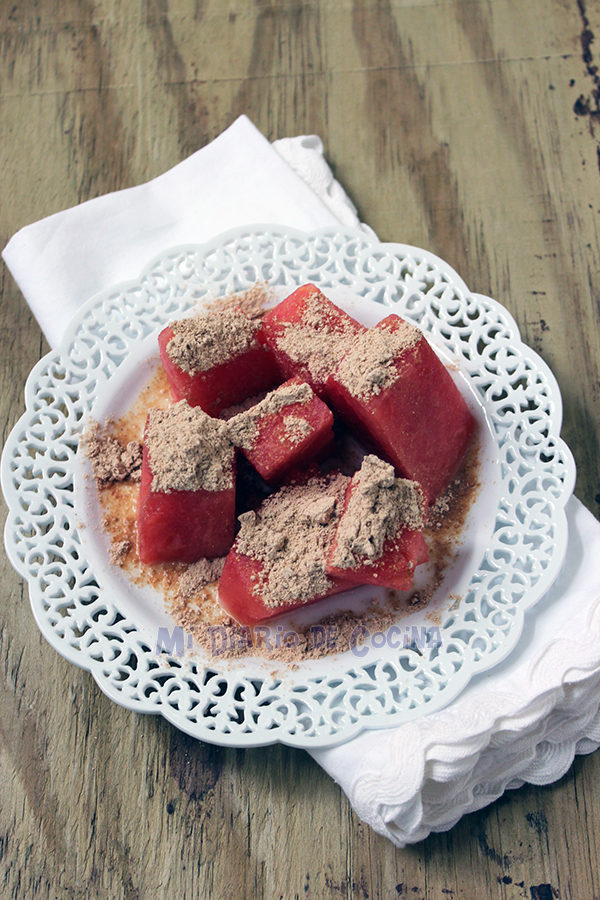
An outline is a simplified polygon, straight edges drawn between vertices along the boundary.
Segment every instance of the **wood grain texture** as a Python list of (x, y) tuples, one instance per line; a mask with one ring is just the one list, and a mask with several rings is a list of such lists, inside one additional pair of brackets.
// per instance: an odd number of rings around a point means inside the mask
[[(208, 142), (244, 112), (269, 139), (303, 133), (319, 133), (332, 167), (360, 211), (382, 239), (425, 246), (452, 264), (472, 289), (499, 299), (514, 314), (528, 343), (554, 368), (564, 399), (564, 434), (578, 461), (577, 495), (597, 515), (600, 498), (600, 276), (599, 272), (600, 170), (600, 2), (596, 0), (240, 0), (99, 0), (24, 0), (0, 3), (0, 234), (2, 246), (21, 226), (86, 199), (148, 180)], [(198, 744), (156, 717), (134, 715), (107, 701), (89, 676), (57, 657), (37, 632), (23, 586), (4, 558), (1, 565), (0, 650), (4, 679), (0, 697), (0, 896), (8, 898), (307, 898), (413, 898), (590, 899), (600, 897), (600, 754), (579, 758), (559, 782), (549, 787), (526, 786), (414, 847), (399, 850), (359, 822), (341, 791), (304, 752), (277, 747), (259, 751), (234, 751)], [(0, 271), (0, 418), (4, 438), (23, 410), (22, 389), (29, 370), (48, 347), (11, 277), (4, 266)]]

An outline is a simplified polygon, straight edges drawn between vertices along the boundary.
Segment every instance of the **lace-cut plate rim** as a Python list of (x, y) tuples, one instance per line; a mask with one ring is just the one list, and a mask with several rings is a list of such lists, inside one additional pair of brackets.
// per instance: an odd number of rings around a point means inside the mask
[[(566, 553), (567, 527), (564, 506), (574, 487), (575, 465), (560, 435), (562, 408), (557, 382), (541, 358), (522, 343), (514, 320), (498, 302), (470, 291), (449, 265), (426, 251), (400, 244), (380, 244), (363, 232), (342, 228), (305, 234), (269, 225), (229, 231), (204, 245), (171, 248), (149, 264), (139, 278), (101, 293), (84, 305), (70, 325), (60, 348), (38, 362), (26, 384), (26, 411), (6, 442), (2, 460), (2, 486), (9, 509), (4, 540), (11, 563), (28, 582), (33, 613), (44, 636), (65, 658), (90, 671), (103, 691), (116, 702), (134, 711), (160, 713), (181, 730), (204, 741), (237, 747), (282, 743), (309, 748), (333, 746), (368, 728), (391, 727), (442, 708), (458, 695), (471, 678), (497, 664), (517, 646), (525, 614), (553, 583)], [(277, 300), (305, 282), (314, 282), (332, 299), (370, 327), (393, 310), (420, 326), (447, 365), (479, 422), (482, 487), (469, 515), (456, 558), (428, 608), (410, 613), (385, 633), (368, 634), (364, 643), (322, 659), (290, 664), (259, 658), (229, 660), (194, 646), (165, 612), (163, 599), (149, 588), (139, 588), (109, 562), (107, 540), (100, 527), (100, 511), (86, 463), (77, 452), (79, 438), (89, 418), (117, 417), (127, 410), (157, 363), (156, 335), (169, 321), (187, 314), (214, 298), (251, 288), (256, 282), (266, 283)], [(327, 601), (281, 626), (281, 633), (339, 609), (362, 608), (373, 591), (369, 588)]]

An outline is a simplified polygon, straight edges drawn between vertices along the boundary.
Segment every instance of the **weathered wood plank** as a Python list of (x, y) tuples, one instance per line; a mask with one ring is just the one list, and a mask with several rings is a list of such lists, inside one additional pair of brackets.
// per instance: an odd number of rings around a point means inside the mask
[[(578, 496), (597, 513), (600, 400), (598, 304), (598, 112), (595, 34), (600, 31), (600, 3), (581, 0), (396, 0), (263, 0), (251, 5), (238, 0), (149, 0), (136, 6), (120, 0), (28, 0), (0, 7), (0, 156), (2, 244), (22, 225), (85, 199), (150, 179), (203, 145), (245, 111), (268, 138), (312, 132), (322, 135), (331, 164), (365, 219), (383, 239), (426, 246), (453, 264), (472, 289), (495, 297), (511, 309), (527, 340), (551, 365), (562, 387), (566, 437), (578, 459)], [(20, 581), (3, 559), (0, 652), (5, 678), (0, 697), (0, 883), (5, 897), (224, 897), (290, 898), (599, 897), (600, 757), (581, 757), (558, 784), (544, 788), (526, 786), (415, 847), (400, 851), (360, 823), (338, 787), (302, 752), (276, 747), (257, 752), (226, 750), (197, 744), (159, 718), (135, 716), (107, 701), (89, 677), (58, 657), (38, 634)], [(5, 267), (0, 272), (0, 413), (4, 436), (23, 409), (22, 386), (31, 367), (47, 347)]]

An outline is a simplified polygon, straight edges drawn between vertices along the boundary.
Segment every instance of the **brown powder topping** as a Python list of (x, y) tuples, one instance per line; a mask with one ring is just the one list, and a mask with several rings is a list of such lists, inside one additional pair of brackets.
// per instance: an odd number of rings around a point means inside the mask
[(92, 422), (82, 437), (82, 449), (91, 462), (93, 475), (99, 488), (104, 488), (113, 483), (128, 480), (139, 481), (141, 477), (142, 447), (138, 442), (131, 441), (125, 447), (114, 437), (102, 429), (98, 422)]
[(120, 567), (124, 565), (126, 558), (132, 547), (131, 541), (126, 540), (112, 541), (109, 551), (110, 562), (114, 565)]
[(265, 398), (248, 409), (236, 415), (228, 420), (229, 437), (234, 444), (247, 450), (251, 449), (259, 434), (259, 421), (265, 416), (275, 414), (287, 406), (309, 403), (315, 396), (309, 385), (305, 383), (287, 383), (267, 394)]
[(284, 418), (285, 434), (286, 438), (293, 444), (297, 444), (304, 440), (314, 429), (306, 419), (291, 415)]
[(183, 400), (168, 409), (151, 409), (148, 414), (145, 438), (153, 473), (152, 490), (168, 493), (172, 491), (194, 491), (198, 490), (219, 491), (233, 487), (233, 466), (235, 450), (227, 435), (225, 423), (211, 417), (198, 407), (192, 408)]
[(223, 409), (219, 414), (219, 418), (228, 421), (241, 413), (246, 411), (258, 403), (266, 397), (269, 392), (265, 390), (254, 396), (248, 398), (238, 403)]
[(370, 329), (356, 337), (351, 347), (336, 369), (336, 377), (354, 397), (365, 399), (378, 394), (397, 380), (400, 374), (397, 365), (397, 361), (404, 351), (416, 346), (424, 337), (421, 331), (409, 322), (402, 321), (398, 327), (393, 329), (387, 325)]
[(241, 528), (234, 547), (240, 553), (262, 562), (264, 567), (261, 578), (257, 581), (255, 593), (261, 596), (267, 606), (275, 607), (298, 601), (307, 601), (330, 590), (331, 582), (326, 574), (327, 558), (339, 518), (349, 478), (338, 473), (312, 478), (305, 484), (285, 486), (266, 500), (257, 512), (249, 511), (239, 517)]
[(201, 559), (189, 566), (179, 578), (176, 595), (176, 600), (188, 600), (198, 595), (205, 586), (214, 582), (218, 581), (222, 572), (226, 557), (211, 559)]
[(234, 307), (241, 309), (251, 320), (262, 317), (268, 306), (273, 304), (275, 297), (273, 289), (263, 282), (258, 282), (251, 287), (243, 291), (229, 294), (207, 303), (205, 308), (209, 311), (220, 311)]
[(331, 563), (340, 568), (353, 568), (359, 565), (373, 563), (382, 556), (385, 542), (396, 537), (403, 530), (420, 530), (424, 528), (425, 502), (423, 492), (417, 482), (395, 477), (393, 467), (373, 455), (367, 455), (364, 460), (361, 469), (353, 478), (348, 503), (341, 518), (336, 537), (336, 547)]
[(256, 333), (261, 323), (249, 319), (239, 308), (226, 308), (219, 312), (198, 315), (171, 323), (174, 336), (167, 344), (166, 351), (172, 362), (191, 375), (206, 371), (239, 355), (253, 346), (256, 341)]
[(306, 298), (306, 306), (300, 323), (290, 323), (285, 325), (285, 329), (277, 338), (277, 346), (294, 361), (307, 367), (312, 377), (317, 381), (323, 382), (334, 370), (341, 357), (349, 350), (356, 333), (356, 329), (351, 320), (344, 320), (341, 330), (332, 330), (328, 306), (318, 291)]

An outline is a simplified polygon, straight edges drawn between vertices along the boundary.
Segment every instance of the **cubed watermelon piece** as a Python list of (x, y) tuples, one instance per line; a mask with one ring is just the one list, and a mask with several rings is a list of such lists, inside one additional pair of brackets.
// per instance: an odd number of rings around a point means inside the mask
[(349, 589), (356, 586), (349, 581), (333, 576), (329, 578), (330, 588), (324, 593), (306, 600), (303, 599), (275, 606), (267, 605), (256, 590), (264, 572), (264, 564), (240, 553), (234, 547), (227, 555), (219, 583), (218, 594), (220, 604), (226, 612), (242, 625), (254, 625), (268, 620)]
[(158, 341), (161, 360), (175, 401), (185, 399), (192, 406), (198, 406), (215, 418), (223, 409), (271, 387), (281, 381), (275, 359), (262, 337), (262, 328), (259, 321), (249, 319), (240, 309), (229, 309), (174, 322), (160, 333)]
[(356, 585), (369, 584), (406, 591), (411, 589), (416, 566), (426, 562), (429, 557), (423, 534), (426, 506), (424, 494), (416, 482), (394, 477), (394, 467), (373, 456), (366, 456), (359, 472), (354, 475), (348, 489), (329, 557), (327, 571), (329, 575), (342, 578)]
[(245, 513), (238, 518), (241, 526), (233, 547), (227, 556), (219, 585), (219, 600), (224, 609), (243, 625), (264, 621), (346, 589), (347, 581), (326, 575), (327, 560), (349, 479), (337, 472), (325, 476), (312, 477), (303, 482), (285, 486), (265, 500), (258, 510)]
[(284, 378), (299, 376), (310, 385), (319, 397), (327, 397), (326, 385), (327, 377), (331, 374), (357, 334), (365, 331), (364, 326), (334, 304), (313, 284), (306, 284), (299, 288), (267, 313), (262, 319), (264, 331), (261, 339), (265, 339), (273, 353)]
[(214, 558), (226, 555), (233, 543), (235, 531), (235, 449), (221, 429), (223, 424), (204, 413), (201, 409), (189, 407), (185, 400), (166, 410), (150, 410), (145, 430), (140, 491), (138, 505), (138, 552), (140, 560), (146, 564), (177, 561), (191, 564), (201, 558)]
[(306, 466), (333, 444), (333, 415), (325, 403), (316, 396), (308, 384), (298, 377), (293, 377), (270, 393), (263, 400), (229, 420), (229, 434), (231, 439), (268, 484), (276, 484), (292, 469)]
[(334, 408), (359, 435), (365, 443), (394, 465), (399, 475), (417, 481), (422, 487), (429, 503), (443, 492), (458, 469), (473, 436), (475, 421), (463, 397), (448, 371), (419, 329), (395, 315), (390, 315), (377, 325), (357, 337), (351, 348), (327, 382), (329, 398)]

